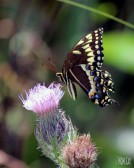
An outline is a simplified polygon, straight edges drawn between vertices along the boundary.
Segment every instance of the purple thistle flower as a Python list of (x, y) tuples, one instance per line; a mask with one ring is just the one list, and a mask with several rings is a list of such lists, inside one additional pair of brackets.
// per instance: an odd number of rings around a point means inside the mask
[(24, 107), (28, 110), (30, 110), (38, 114), (39, 115), (45, 115), (45, 114), (53, 111), (53, 109), (58, 108), (59, 102), (62, 97), (64, 94), (64, 93), (61, 89), (61, 84), (56, 84), (52, 83), (48, 88), (44, 85), (39, 84), (33, 88), (29, 90), (26, 94), (26, 100), (21, 94), (20, 98), (23, 103), (23, 107)]
[(72, 139), (76, 136), (77, 132), (74, 128), (70, 120), (67, 119), (63, 110), (59, 109), (59, 102), (62, 97), (64, 93), (61, 89), (61, 84), (56, 84), (52, 83), (48, 88), (44, 85), (39, 84), (33, 88), (29, 90), (26, 94), (26, 100), (21, 94), (20, 98), (23, 103), (23, 107), (36, 113), (37, 115), (36, 125), (35, 132), (35, 136), (42, 151), (44, 155), (45, 155), (54, 161), (54, 162), (59, 163), (59, 160), (57, 160), (57, 156), (59, 155), (60, 150), (66, 142), (68, 139)]

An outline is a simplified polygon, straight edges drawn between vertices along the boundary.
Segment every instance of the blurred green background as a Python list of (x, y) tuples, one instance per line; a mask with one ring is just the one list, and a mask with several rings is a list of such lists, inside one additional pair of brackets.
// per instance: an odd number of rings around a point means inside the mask
[[(99, 152), (97, 163), (102, 168), (134, 168), (134, 77), (134, 30), (107, 18), (82, 9), (53, 0), (1, 0), (0, 3), (0, 168), (52, 168), (57, 167), (37, 149), (38, 145), (34, 137), (35, 117), (33, 113), (24, 109), (21, 102), (17, 96), (40, 82), (45, 82), (47, 86), (52, 82), (57, 79), (54, 72), (47, 68), (51, 66), (48, 60), (50, 57), (60, 72), (67, 54), (76, 42), (83, 36), (93, 30), (100, 27), (104, 28), (103, 40), (105, 57), (102, 69), (109, 71), (115, 84), (115, 94), (110, 94), (113, 98), (119, 101), (119, 106), (112, 105), (108, 107), (102, 108), (92, 103), (81, 89), (77, 86), (78, 98), (75, 102), (71, 99), (65, 87), (63, 89), (66, 91), (60, 105), (70, 117), (73, 123), (79, 130), (80, 134), (86, 133), (90, 132), (93, 140), (98, 148)], [(83, 0), (77, 0), (77, 2), (87, 5), (106, 12), (134, 24), (134, 1), (132, 0)], [(10, 160), (12, 156), (12, 165)]]

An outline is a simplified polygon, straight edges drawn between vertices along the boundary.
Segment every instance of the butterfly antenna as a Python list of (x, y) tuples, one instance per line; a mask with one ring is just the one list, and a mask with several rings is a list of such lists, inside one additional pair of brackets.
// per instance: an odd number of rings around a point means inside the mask
[[(58, 70), (56, 66), (52, 61), (50, 57), (48, 58), (48, 62), (44, 61), (43, 63), (37, 55), (36, 52), (32, 51), (34, 52), (32, 52), (35, 59), (41, 61), (43, 67), (52, 71), (56, 73), (58, 72)], [(46, 62), (46, 63), (45, 64), (45, 62)]]
[(45, 68), (50, 70), (56, 73), (58, 72), (58, 70), (56, 66), (52, 61), (50, 57), (48, 58), (49, 64), (48, 65), (44, 63), (42, 63), (42, 66), (45, 67)]

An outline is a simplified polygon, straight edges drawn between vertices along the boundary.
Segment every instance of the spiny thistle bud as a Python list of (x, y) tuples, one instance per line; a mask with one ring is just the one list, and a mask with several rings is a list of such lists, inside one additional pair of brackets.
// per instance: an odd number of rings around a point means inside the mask
[(62, 149), (61, 154), (63, 156), (61, 156), (63, 160), (66, 164), (67, 165), (71, 168), (88, 168), (96, 161), (97, 157), (97, 150), (95, 145), (92, 141), (90, 136), (89, 134), (87, 135), (83, 135), (78, 137), (72, 141), (71, 141)]
[(59, 102), (62, 97), (64, 93), (61, 89), (61, 84), (54, 84), (52, 83), (48, 88), (44, 85), (39, 84), (32, 89), (29, 90), (26, 94), (26, 98), (25, 100), (21, 94), (20, 98), (23, 103), (23, 108), (24, 106), (27, 110), (31, 110), (37, 114), (36, 126), (35, 131), (35, 136), (42, 151), (44, 155), (45, 155), (51, 159), (58, 164), (60, 164), (58, 159), (59, 153), (60, 150), (67, 141), (69, 139), (71, 140), (75, 138), (77, 134), (77, 132), (73, 127), (71, 121), (66, 118), (64, 113), (61, 109), (57, 108), (59, 107)]

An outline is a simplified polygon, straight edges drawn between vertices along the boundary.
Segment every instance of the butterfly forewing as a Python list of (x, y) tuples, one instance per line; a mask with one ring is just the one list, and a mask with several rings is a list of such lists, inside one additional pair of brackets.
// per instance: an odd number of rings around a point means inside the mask
[[(104, 55), (102, 51), (103, 51), (102, 42), (102, 38), (103, 28), (100, 28), (96, 30), (89, 34), (88, 34), (79, 41), (74, 47), (68, 55), (67, 59), (70, 66), (72, 69), (72, 66), (81, 64), (88, 64), (90, 66), (94, 66), (99, 69), (100, 68), (101, 68), (103, 61), (103, 57)], [(72, 65), (71, 64), (69, 63), (72, 63)]]

